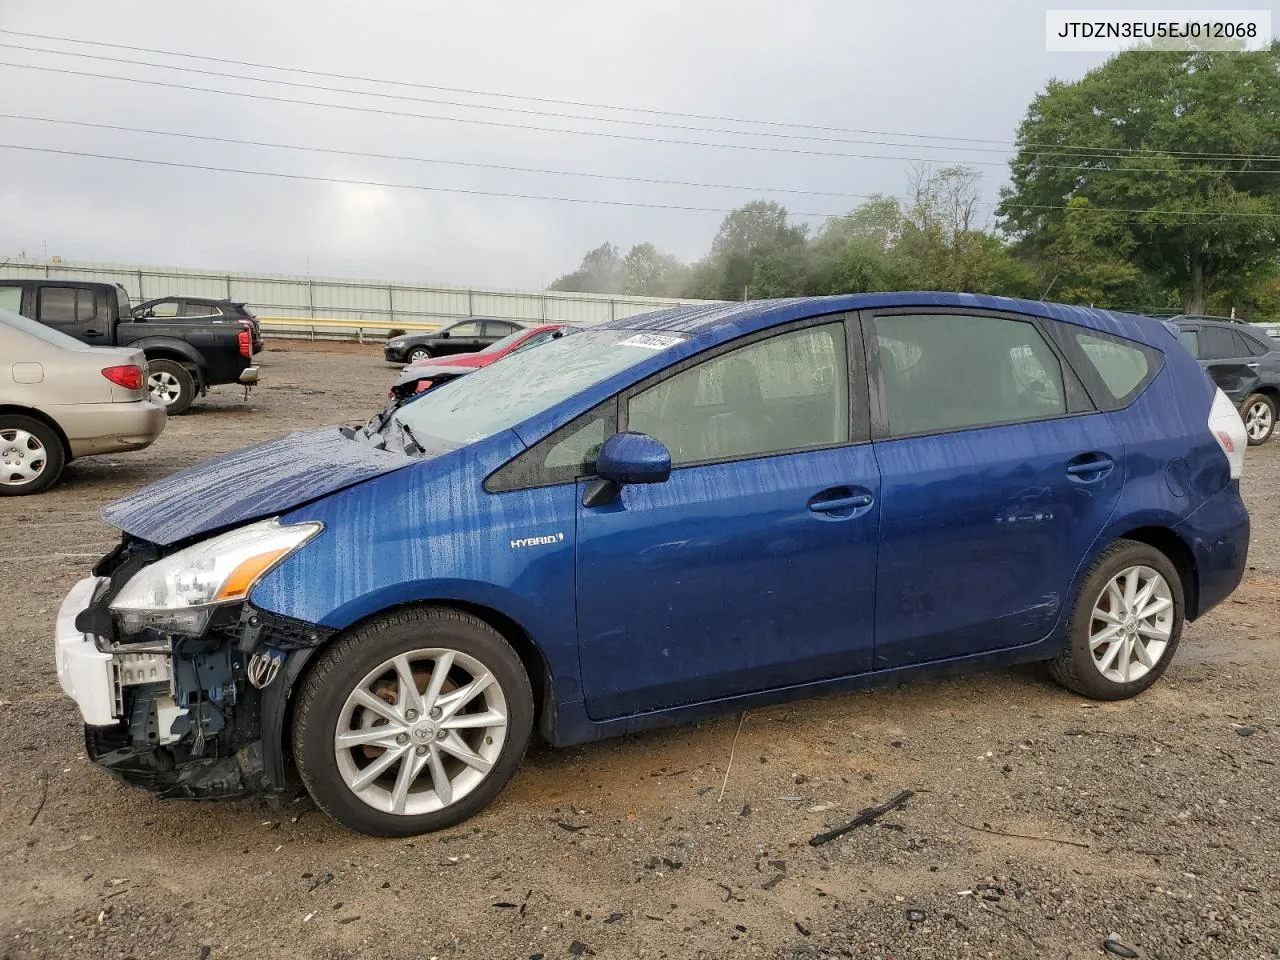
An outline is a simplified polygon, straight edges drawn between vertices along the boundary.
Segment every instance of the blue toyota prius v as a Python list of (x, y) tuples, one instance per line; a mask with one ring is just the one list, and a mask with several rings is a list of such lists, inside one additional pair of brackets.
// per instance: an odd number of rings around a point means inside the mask
[(208, 798), (282, 789), (291, 762), (318, 805), (352, 829), (402, 836), (451, 826), (491, 803), (518, 766), (534, 729), (560, 745), (927, 672), (1040, 660), (1059, 683), (1089, 698), (1130, 698), (1157, 680), (1175, 654), (1183, 627), (1233, 592), (1245, 566), (1250, 524), (1238, 490), (1247, 438), (1239, 414), (1162, 322), (1091, 309), (960, 294), (902, 293), (683, 307), (610, 322), (522, 353), (413, 400), (365, 426), (307, 430), (196, 466), (106, 508), (123, 539), (66, 598), (55, 626), (59, 681), (82, 711), (89, 757), (123, 780), (174, 798)]

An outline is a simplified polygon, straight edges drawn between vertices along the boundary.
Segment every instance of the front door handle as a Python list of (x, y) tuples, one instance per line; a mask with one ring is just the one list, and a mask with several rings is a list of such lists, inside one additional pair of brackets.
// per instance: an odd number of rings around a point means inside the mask
[(810, 504), (809, 509), (814, 512), (834, 512), (866, 506), (872, 502), (871, 496), (866, 494), (856, 495), (820, 501)]
[(809, 499), (807, 506), (810, 511), (830, 519), (847, 519), (860, 513), (874, 501), (873, 492), (861, 487), (841, 486), (823, 490)]

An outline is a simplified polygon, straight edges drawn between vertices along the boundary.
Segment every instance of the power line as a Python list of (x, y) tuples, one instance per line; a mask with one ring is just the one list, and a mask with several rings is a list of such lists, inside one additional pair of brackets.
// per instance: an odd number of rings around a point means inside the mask
[[(823, 135), (753, 131), (612, 117), (589, 116), (544, 110), (425, 97), (360, 90), (348, 87), (248, 76), (194, 67), (152, 63), (130, 59), (0, 42), (0, 48), (42, 53), (181, 72), (224, 79), (263, 83), (294, 88), (454, 107), (554, 118), (696, 132), (847, 144), (908, 147), (913, 145), (879, 140), (841, 138)], [(1014, 152), (1009, 148), (955, 146), (938, 144), (930, 146), (941, 149), (996, 153)]]
[[(694, 212), (729, 213), (734, 209), (684, 205), (530, 194), (353, 179), (225, 167), (52, 148), (0, 143), (0, 148), (30, 152), (108, 160), (168, 167), (305, 181), (493, 197)], [(1155, 211), (1139, 209), (1096, 207), (1082, 208), (1090, 212), (1133, 214), (1148, 216), (1236, 217), (1280, 219), (1280, 214), (1244, 212), (1220, 210), (1169, 210)], [(848, 213), (792, 212), (793, 217), (843, 219)], [(1057, 210), (1069, 209), (1064, 205), (1033, 205), (1024, 205), (1030, 209)], [(985, 205), (993, 203), (989, 201), (978, 201)]]
[[(1044, 152), (1105, 158), (1172, 156), (1193, 159), (1280, 160), (1279, 156), (1200, 151), (1181, 151), (1039, 143), (1018, 144), (1005, 140), (877, 130), (694, 113), (549, 98), (337, 73), (161, 49), (4, 29), (0, 29), (1, 34), (189, 59), (327, 78), (504, 99), (690, 119), (819, 131), (825, 133), (844, 133), (1002, 145), (1000, 150), (931, 144), (935, 148), (995, 152), (1014, 152), (1013, 148), (1035, 148)], [(1, 47), (71, 56), (239, 79), (371, 96), (380, 96), (480, 109), (500, 110), (585, 120), (698, 130), (707, 128), (668, 124), (652, 124), (617, 118), (595, 117), (390, 95), (373, 92), (304, 84), (266, 78), (240, 76), (188, 67), (11, 44), (0, 43)], [(758, 131), (714, 130), (706, 131), (751, 136), (784, 136), (789, 138), (900, 146), (912, 145), (868, 141), (765, 133)]]
[[(836, 158), (904, 161), (955, 165), (955, 158), (921, 157), (850, 153), (736, 143), (721, 143), (602, 131), (580, 130), (487, 120), (426, 114), (372, 107), (304, 100), (258, 93), (224, 90), (177, 83), (31, 64), (22, 64), (0, 61), (0, 66), (50, 73), (120, 81), (140, 85), (207, 93), (260, 101), (318, 107), (353, 112), (542, 132), (664, 144)], [(1170, 171), (1165, 168), (1110, 167), (1107, 172), (1130, 173), (1144, 173), (1197, 172), (1193, 171)], [(1044, 169), (1083, 170), (1092, 169), (1077, 164), (1065, 165), (1039, 164)], [(1004, 167), (1005, 161), (965, 160), (965, 164)]]
[(615, 105), (514, 94), (329, 72), (198, 54), (171, 51), (139, 46), (1, 29), (3, 34), (184, 58), (203, 60), (210, 62), (295, 73), (311, 76), (370, 83), (378, 83), (410, 88), (585, 108), (609, 110), (692, 119), (832, 132), (998, 144), (1008, 144), (1002, 140), (895, 132), (758, 119), (747, 119), (721, 115), (692, 113), (641, 107)]
[(223, 137), (27, 115), (0, 113), (0, 119), (12, 119), (96, 129), (203, 141), (241, 146), (249, 146), (364, 158), (403, 161), (461, 167), (651, 184), (700, 188), (742, 190), (758, 193), (774, 193), (868, 199), (883, 195), (777, 187), (723, 184), (536, 168), (478, 162), (440, 159), (398, 154), (389, 154), (294, 144), (238, 139)]

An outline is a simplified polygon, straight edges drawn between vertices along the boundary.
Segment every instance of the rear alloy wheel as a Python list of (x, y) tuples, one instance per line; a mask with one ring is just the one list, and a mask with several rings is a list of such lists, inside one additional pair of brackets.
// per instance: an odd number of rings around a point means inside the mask
[(195, 381), (189, 370), (179, 363), (169, 360), (149, 360), (148, 365), (148, 390), (151, 401), (165, 407), (169, 416), (176, 416), (185, 413), (192, 403), (195, 395)]
[(1134, 696), (1155, 682), (1167, 667), (1179, 643), (1184, 621), (1183, 590), (1179, 574), (1164, 554), (1150, 545), (1120, 539), (1103, 552), (1084, 579), (1069, 623), (1067, 647), (1061, 656), (1049, 664), (1053, 677), (1069, 689), (1095, 699), (1116, 700)]
[(1263, 394), (1251, 394), (1241, 407), (1249, 446), (1261, 445), (1269, 440), (1273, 432), (1276, 418), (1276, 404), (1271, 398)]
[(412, 349), (408, 355), (408, 363), (414, 363), (421, 362), (430, 358), (432, 354), (425, 348), (420, 347)]
[(295, 709), (294, 752), (303, 782), (321, 808), (351, 828), (377, 836), (411, 835), (452, 826), (479, 811), (495, 797), (520, 764), (532, 730), (533, 706), (529, 680), (517, 655), (501, 636), (481, 620), (457, 611), (417, 608), (374, 620), (328, 650), (307, 677)]
[(17, 496), (37, 493), (47, 489), (54, 484), (62, 472), (66, 459), (61, 439), (53, 430), (44, 423), (33, 418), (19, 415), (0, 415), (0, 496)]

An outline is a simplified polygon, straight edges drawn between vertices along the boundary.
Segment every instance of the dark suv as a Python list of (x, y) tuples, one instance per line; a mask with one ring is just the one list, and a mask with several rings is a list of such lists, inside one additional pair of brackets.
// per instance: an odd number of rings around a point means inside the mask
[(137, 319), (161, 319), (177, 322), (195, 321), (204, 322), (248, 322), (252, 329), (252, 353), (257, 354), (264, 348), (260, 324), (256, 316), (248, 310), (245, 303), (225, 299), (169, 296), (146, 301), (133, 308), (132, 315)]
[(1280, 347), (1262, 328), (1237, 320), (1181, 315), (1169, 320), (1178, 328), (1180, 341), (1194, 355), (1216, 383), (1238, 408), (1245, 423), (1249, 445), (1259, 445), (1271, 438), (1276, 421), (1277, 407), (1280, 403)]

